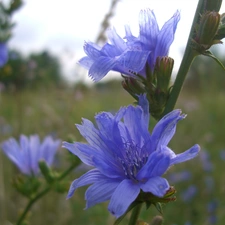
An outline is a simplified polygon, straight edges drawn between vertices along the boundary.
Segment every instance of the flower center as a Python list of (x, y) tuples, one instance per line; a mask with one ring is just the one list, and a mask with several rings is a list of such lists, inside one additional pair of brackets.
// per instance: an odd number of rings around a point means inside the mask
[(147, 153), (145, 149), (138, 147), (140, 146), (135, 145), (132, 143), (124, 143), (124, 152), (122, 157), (118, 157), (118, 161), (119, 161), (126, 176), (131, 179), (134, 180), (136, 180), (136, 175), (140, 169), (144, 166), (147, 161), (149, 155)]

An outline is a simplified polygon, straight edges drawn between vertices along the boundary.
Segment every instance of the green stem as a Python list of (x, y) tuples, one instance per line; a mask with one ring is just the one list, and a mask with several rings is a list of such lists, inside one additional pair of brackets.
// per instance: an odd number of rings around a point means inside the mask
[(137, 205), (132, 211), (132, 212), (129, 223), (128, 225), (136, 225), (137, 221), (139, 215), (141, 210), (142, 204), (141, 203)]
[[(19, 218), (17, 223), (15, 224), (18, 225), (22, 225), (22, 223), (24, 220), (27, 214), (35, 202), (46, 194), (51, 190), (51, 186), (49, 186), (47, 187), (36, 195), (36, 196), (31, 199), (30, 200), (27, 205), (25, 209)], [(56, 179), (56, 181), (60, 181), (61, 180), (69, 174), (77, 165), (76, 163), (72, 165)]]
[(194, 35), (194, 32), (196, 28), (196, 24), (198, 23), (201, 13), (204, 11), (205, 1), (206, 0), (199, 0), (197, 8), (195, 14), (191, 29), (188, 40), (183, 58), (179, 69), (176, 78), (170, 95), (168, 100), (164, 111), (162, 115), (162, 117), (174, 109), (177, 100), (183, 85), (185, 79), (189, 69), (194, 59), (197, 54), (191, 45), (192, 45), (192, 39)]
[(46, 194), (50, 191), (51, 187), (48, 187), (36, 195), (33, 199), (30, 200), (25, 209), (21, 215), (16, 225), (21, 225), (27, 214), (34, 203), (40, 198)]

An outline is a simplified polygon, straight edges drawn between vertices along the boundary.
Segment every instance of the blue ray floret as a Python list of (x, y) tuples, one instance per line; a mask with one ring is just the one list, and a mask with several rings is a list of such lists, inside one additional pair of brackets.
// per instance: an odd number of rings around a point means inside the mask
[(92, 184), (87, 190), (85, 195), (86, 203), (86, 209), (98, 203), (110, 200), (108, 208), (111, 213), (117, 217), (123, 215), (130, 205), (137, 197), (142, 189), (143, 192), (151, 192), (154, 196), (163, 197), (170, 187), (168, 182), (165, 178), (161, 177), (172, 165), (192, 159), (197, 155), (200, 149), (198, 145), (195, 145), (188, 150), (180, 154), (176, 154), (167, 146), (175, 132), (177, 122), (185, 118), (185, 115), (179, 110), (175, 110), (163, 117), (154, 128), (151, 135), (148, 130), (149, 118), (148, 108), (149, 106), (145, 95), (139, 96), (139, 105), (135, 107), (131, 105), (127, 107), (123, 107), (114, 115), (108, 112), (104, 112), (100, 113), (95, 116), (96, 126), (90, 121), (83, 118), (83, 125), (77, 125), (77, 127), (83, 137), (87, 140), (88, 144), (76, 142), (74, 143), (63, 142), (63, 146), (80, 158), (83, 163), (93, 167), (94, 168), (72, 182), (68, 194), (68, 198), (72, 197), (76, 189), (83, 186)]
[(30, 137), (24, 136), (26, 135), (21, 135), (19, 140), (19, 144), (14, 138), (11, 138), (5, 141), (1, 144), (1, 147), (3, 151), (8, 157), (19, 169), (23, 174), (30, 175), (38, 175), (39, 171), (39, 164), (38, 164), (40, 160), (44, 160), (48, 166), (51, 166), (53, 162), (55, 154), (61, 142), (60, 140), (54, 140), (49, 136), (45, 137), (43, 141), (41, 143), (39, 136), (37, 135), (31, 135)]
[(7, 47), (5, 43), (0, 42), (0, 67), (4, 66), (6, 63), (8, 59), (8, 52)]
[(177, 24), (180, 18), (180, 13), (177, 11), (164, 25), (160, 30), (153, 10), (148, 9), (140, 11), (139, 22), (139, 27), (140, 29), (138, 37), (133, 36), (130, 27), (126, 24), (125, 29), (126, 34), (124, 38), (119, 36), (114, 28), (109, 29), (107, 34), (110, 43), (106, 43), (102, 48), (91, 42), (85, 42), (84, 50), (87, 55), (78, 62), (84, 67), (89, 70), (89, 76), (95, 81), (99, 81), (111, 70), (117, 71), (125, 75), (132, 76), (137, 73), (145, 77), (145, 69), (146, 63), (153, 71), (155, 62), (157, 57), (162, 57), (168, 55), (169, 48), (174, 39), (174, 35), (176, 30)]

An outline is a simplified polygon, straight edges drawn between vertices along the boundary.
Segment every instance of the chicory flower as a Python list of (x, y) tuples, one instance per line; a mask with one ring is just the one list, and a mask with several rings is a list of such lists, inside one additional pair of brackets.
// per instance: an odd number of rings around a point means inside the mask
[(26, 135), (21, 135), (19, 140), (19, 144), (14, 138), (11, 138), (5, 141), (1, 144), (1, 147), (3, 151), (8, 157), (19, 169), (23, 174), (30, 175), (37, 175), (39, 172), (39, 164), (38, 164), (40, 160), (44, 160), (48, 166), (51, 166), (53, 162), (57, 149), (58, 149), (61, 142), (60, 140), (55, 140), (50, 136), (45, 137), (43, 141), (41, 143), (39, 136), (37, 135), (31, 135), (30, 137), (24, 136)]
[(144, 192), (149, 192), (158, 197), (163, 197), (170, 188), (168, 181), (161, 176), (173, 165), (192, 159), (197, 155), (200, 149), (198, 145), (195, 145), (188, 150), (180, 154), (176, 154), (167, 146), (175, 132), (177, 122), (185, 118), (185, 115), (181, 114), (181, 110), (175, 110), (163, 117), (156, 125), (151, 134), (148, 132), (149, 116), (148, 110), (149, 105), (145, 95), (139, 96), (139, 105), (135, 107), (131, 105), (127, 107), (123, 107), (114, 115), (108, 112), (101, 112), (95, 116), (96, 126), (90, 121), (83, 118), (83, 125), (77, 125), (77, 127), (83, 137), (87, 140), (88, 144), (77, 142), (73, 143), (63, 142), (63, 146), (75, 155), (79, 157), (83, 163), (93, 167), (94, 168), (72, 182), (68, 194), (68, 198), (72, 197), (76, 189), (83, 186), (92, 184), (87, 190), (85, 195), (86, 203), (86, 209), (99, 203), (110, 200), (108, 208), (111, 213), (117, 217), (119, 217), (124, 214), (130, 205), (138, 196), (141, 190)]
[(180, 13), (177, 11), (164, 25), (160, 31), (154, 12), (149, 9), (140, 11), (139, 22), (140, 31), (138, 37), (133, 36), (130, 28), (127, 24), (125, 27), (126, 36), (123, 38), (119, 36), (114, 28), (108, 30), (108, 38), (110, 43), (106, 43), (102, 48), (91, 42), (85, 42), (84, 50), (87, 56), (83, 57), (79, 62), (82, 66), (89, 70), (89, 76), (95, 81), (99, 81), (111, 70), (117, 71), (125, 75), (134, 77), (135, 72), (136, 73), (144, 77), (146, 76), (145, 67), (147, 63), (151, 70), (153, 70), (157, 57), (168, 56), (169, 48), (174, 39), (174, 34), (176, 30), (177, 24), (180, 18)]

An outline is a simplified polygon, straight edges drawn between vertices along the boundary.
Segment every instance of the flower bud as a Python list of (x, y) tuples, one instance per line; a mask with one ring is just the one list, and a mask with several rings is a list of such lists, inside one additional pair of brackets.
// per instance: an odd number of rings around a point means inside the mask
[(225, 38), (225, 13), (221, 14), (220, 16), (221, 20), (220, 18), (220, 23), (216, 36), (215, 35), (214, 40), (220, 40), (224, 38)]
[(150, 225), (162, 225), (163, 223), (163, 217), (161, 216), (155, 216), (152, 220)]
[(173, 68), (174, 62), (174, 61), (172, 58), (168, 57), (158, 57), (156, 60), (155, 68), (154, 73), (155, 78), (156, 76), (157, 84), (157, 88), (161, 91), (167, 92), (169, 85)]
[(51, 170), (48, 166), (44, 160), (40, 160), (39, 163), (39, 167), (41, 171), (41, 172), (45, 178), (48, 183), (53, 183), (55, 179), (54, 175), (53, 175)]
[(214, 11), (210, 12), (207, 12), (202, 15), (200, 22), (198, 26), (197, 32), (196, 34), (195, 41), (202, 46), (204, 46), (205, 50), (209, 48), (214, 44), (213, 41), (216, 34), (217, 33), (220, 22), (220, 14)]
[(124, 80), (122, 81), (122, 85), (125, 90), (132, 96), (136, 99), (138, 99), (138, 97), (137, 96), (143, 93), (145, 93), (145, 89), (143, 84), (136, 79), (132, 78), (133, 77), (128, 77), (124, 76)]

